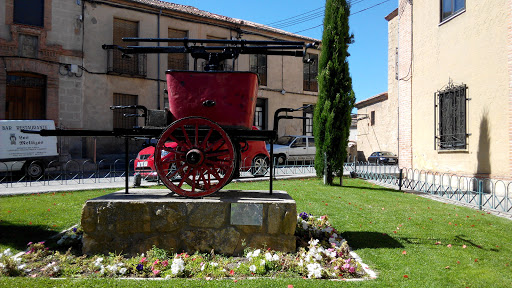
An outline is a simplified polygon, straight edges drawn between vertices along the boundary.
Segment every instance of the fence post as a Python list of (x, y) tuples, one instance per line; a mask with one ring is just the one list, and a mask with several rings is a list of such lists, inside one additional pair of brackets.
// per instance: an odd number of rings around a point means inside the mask
[(483, 184), (481, 180), (478, 180), (478, 186), (479, 202), (479, 210), (482, 210), (483, 193), (482, 189), (483, 190), (482, 184)]
[(402, 179), (403, 175), (403, 171), (402, 167), (399, 171), (399, 191), (403, 190), (402, 189)]

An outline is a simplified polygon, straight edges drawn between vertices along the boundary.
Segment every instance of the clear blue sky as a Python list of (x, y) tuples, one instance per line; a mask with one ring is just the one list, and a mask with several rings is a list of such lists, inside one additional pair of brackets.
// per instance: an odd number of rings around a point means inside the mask
[[(355, 43), (350, 46), (349, 51), (351, 55), (349, 59), (350, 70), (357, 101), (363, 100), (380, 93), (387, 91), (387, 22), (384, 17), (396, 9), (398, 4), (398, 0), (347, 0), (351, 5), (350, 28), (354, 36)], [(292, 1), (286, 0), (262, 0), (253, 2), (234, 0), (167, 0), (165, 1), (192, 6), (213, 13), (254, 22), (271, 26), (294, 33), (318, 39), (322, 39), (323, 8), (325, 4), (325, 0), (296, 0)], [(289, 19), (287, 23), (282, 22), (274, 23), (295, 16), (299, 17)], [(293, 24), (300, 23), (292, 26), (282, 27), (278, 25)], [(319, 27), (309, 30), (304, 30), (315, 26)]]

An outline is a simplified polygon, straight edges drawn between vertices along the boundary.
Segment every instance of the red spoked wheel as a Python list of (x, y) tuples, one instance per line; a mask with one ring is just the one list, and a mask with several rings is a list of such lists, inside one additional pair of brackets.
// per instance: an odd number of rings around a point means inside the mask
[[(202, 197), (216, 192), (231, 181), (236, 161), (236, 155), (233, 144), (224, 130), (217, 124), (207, 119), (198, 117), (187, 117), (174, 122), (162, 133), (155, 150), (155, 167), (162, 182), (172, 191), (185, 197)], [(190, 189), (183, 187), (185, 183), (189, 185)], [(180, 179), (174, 181), (178, 176)]]

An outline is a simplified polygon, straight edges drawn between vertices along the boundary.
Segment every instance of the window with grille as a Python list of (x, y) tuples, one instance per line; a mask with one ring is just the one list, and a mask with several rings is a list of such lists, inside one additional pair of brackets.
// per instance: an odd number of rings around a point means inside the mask
[(448, 19), (458, 13), (464, 11), (465, 7), (465, 0), (441, 0), (441, 12), (440, 10), (441, 18), (440, 20), (441, 22)]
[[(113, 128), (121, 128), (130, 129), (137, 125), (137, 117), (124, 117), (124, 114), (135, 114), (137, 113), (136, 109), (118, 109), (113, 111)], [(114, 93), (113, 98), (113, 106), (119, 106), (138, 105), (138, 96), (136, 95), (122, 94), (118, 93)]]
[[(188, 54), (186, 53), (171, 53), (169, 54), (168, 55), (168, 69), (179, 70), (189, 70)], [(188, 31), (179, 30), (170, 28), (168, 28), (168, 38), (184, 38), (188, 37)], [(169, 43), (169, 47), (170, 46), (176, 45), (176, 43)]]
[(308, 53), (306, 58), (311, 60), (303, 64), (303, 90), (306, 91), (310, 91), (317, 92), (318, 90), (317, 76), (318, 74), (318, 55), (314, 54), (310, 54)]
[[(221, 71), (229, 71), (233, 70), (233, 66), (228, 63), (227, 60), (222, 60), (224, 61), (220, 61), (218, 70)], [(209, 35), (207, 35), (207, 39), (216, 40), (227, 40), (226, 38)], [(223, 46), (226, 44), (216, 43), (209, 43), (208, 46)], [(223, 51), (221, 49), (217, 50), (208, 50), (208, 52), (210, 52), (219, 53)], [(203, 70), (205, 70), (206, 66), (205, 67), (205, 62), (203, 62)]]
[(438, 126), (437, 145), (440, 150), (449, 150), (466, 149), (467, 127), (466, 122), (467, 96), (466, 98), (467, 85), (461, 85), (455, 86), (450, 84), (449, 87), (436, 93), (437, 95), (438, 120)]
[(14, 23), (27, 25), (40, 27), (44, 27), (44, 0), (14, 0), (14, 8), (13, 21)]
[(259, 75), (260, 85), (266, 86), (267, 84), (267, 55), (261, 54), (251, 54), (250, 57), (250, 71), (255, 73)]
[[(113, 35), (113, 44), (116, 45), (125, 47), (126, 46), (135, 46), (139, 44), (136, 42), (126, 42), (121, 39), (127, 37), (138, 37), (138, 32), (139, 24), (138, 22), (114, 18)], [(135, 75), (139, 75), (139, 59), (138, 55), (131, 55), (131, 57), (124, 57), (121, 51), (116, 49), (112, 50), (113, 55), (112, 72), (123, 74)]]
[(310, 106), (309, 108), (303, 110), (303, 118), (304, 116), (303, 123), (303, 135), (312, 136), (313, 136), (313, 116), (314, 106)]
[(266, 122), (267, 114), (267, 99), (265, 98), (258, 98), (257, 101), (255, 109), (254, 121), (253, 125), (257, 127), (258, 129), (262, 130), (266, 130), (267, 128), (267, 120)]

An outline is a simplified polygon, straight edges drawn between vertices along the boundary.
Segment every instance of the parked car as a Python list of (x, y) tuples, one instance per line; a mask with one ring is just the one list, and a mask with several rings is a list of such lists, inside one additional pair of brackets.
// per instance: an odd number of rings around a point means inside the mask
[(393, 152), (381, 151), (376, 151), (371, 154), (368, 158), (368, 162), (372, 163), (381, 164), (395, 165), (398, 164), (398, 156), (392, 153)]
[[(250, 172), (255, 177), (262, 177), (269, 171), (269, 154), (265, 146), (265, 141), (248, 141), (246, 142), (240, 143), (241, 149), (240, 165), (239, 168), (241, 172)], [(139, 152), (134, 162), (134, 166), (135, 174), (140, 174), (143, 179), (151, 181), (156, 181), (158, 178), (155, 166), (154, 158), (155, 146), (149, 146)], [(178, 145), (174, 142), (166, 143), (166, 147), (175, 148)], [(162, 156), (167, 155), (168, 151), (163, 151)], [(164, 167), (166, 171), (170, 167)], [(234, 174), (238, 177), (239, 173)], [(155, 145), (157, 144), (151, 143), (151, 145)], [(254, 127), (253, 129), (258, 129)]]
[[(313, 161), (316, 153), (316, 149), (314, 140), (314, 136), (296, 135), (287, 135), (279, 138), (274, 145), (273, 151), (274, 157), (277, 165), (282, 165), (289, 161)], [(270, 144), (267, 144), (267, 150), (270, 150)]]

